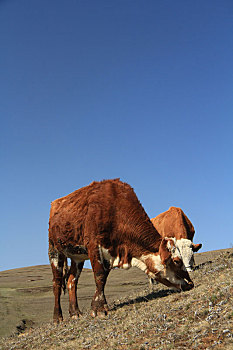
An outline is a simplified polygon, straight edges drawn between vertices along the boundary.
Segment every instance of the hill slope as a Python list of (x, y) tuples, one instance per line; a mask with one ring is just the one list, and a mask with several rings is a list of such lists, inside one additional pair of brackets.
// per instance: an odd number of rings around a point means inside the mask
[[(196, 260), (199, 265), (192, 275), (195, 285), (194, 289), (184, 293), (175, 293), (159, 284), (155, 286), (152, 293), (148, 288), (147, 278), (138, 270), (123, 271), (115, 270), (110, 276), (106, 293), (112, 311), (103, 319), (98, 318), (92, 319), (89, 315), (90, 299), (95, 287), (87, 280), (92, 277), (91, 271), (85, 270), (84, 279), (80, 285), (81, 307), (84, 311), (84, 315), (78, 321), (68, 320), (57, 326), (49, 323), (29, 329), (24, 333), (0, 340), (0, 349), (133, 349), (233, 349), (233, 343), (233, 302), (233, 268), (233, 252), (230, 248), (228, 251), (215, 253), (211, 251), (212, 257), (217, 256), (211, 262), (207, 259), (211, 256), (206, 253), (196, 254)], [(41, 298), (47, 299), (46, 293), (51, 293), (51, 291), (38, 291), (40, 296), (37, 304), (34, 291), (30, 292), (34, 295), (32, 309), (41, 308)], [(42, 276), (40, 289), (46, 283), (42, 271), (38, 272), (41, 267), (33, 267), (31, 273), (31, 280)], [(48, 311), (42, 310), (51, 318), (52, 314), (53, 300)], [(63, 304), (64, 312), (68, 306)], [(19, 289), (23, 288), (18, 280)], [(9, 279), (9, 271), (0, 274), (8, 273)], [(1, 295), (3, 289), (1, 284)]]

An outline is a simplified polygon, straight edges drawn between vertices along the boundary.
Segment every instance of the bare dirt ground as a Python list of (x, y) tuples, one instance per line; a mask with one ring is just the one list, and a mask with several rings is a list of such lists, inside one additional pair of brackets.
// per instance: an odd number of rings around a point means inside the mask
[(147, 276), (137, 269), (131, 269), (127, 271), (119, 270), (112, 271), (108, 280), (106, 291), (106, 295), (111, 310), (105, 318), (98, 318), (92, 319), (89, 314), (91, 300), (95, 288), (91, 269), (82, 272), (78, 291), (80, 307), (84, 315), (75, 321), (68, 318), (68, 295), (62, 296), (62, 305), (65, 321), (59, 325), (55, 325), (51, 322), (53, 305), (51, 274), (50, 266), (38, 266), (0, 272), (0, 328), (2, 336), (0, 340), (0, 349), (127, 349), (233, 349), (233, 248), (222, 250), (195, 254), (196, 270), (190, 274), (195, 284), (195, 288), (189, 292), (176, 293), (160, 284), (156, 285), (152, 292), (149, 288)]

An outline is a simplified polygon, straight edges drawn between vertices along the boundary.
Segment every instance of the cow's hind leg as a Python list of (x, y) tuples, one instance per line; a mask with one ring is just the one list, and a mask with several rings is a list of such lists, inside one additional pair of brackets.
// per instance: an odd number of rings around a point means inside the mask
[(54, 312), (53, 319), (55, 323), (58, 323), (63, 320), (61, 305), (60, 300), (62, 288), (64, 283), (63, 282), (63, 268), (65, 257), (62, 253), (60, 253), (54, 249), (52, 251), (50, 248), (49, 255), (50, 260), (53, 276), (53, 291), (55, 299)]
[(72, 318), (78, 318), (79, 315), (81, 315), (81, 311), (79, 309), (77, 299), (77, 286), (78, 280), (82, 270), (84, 263), (85, 262), (81, 262), (77, 263), (75, 261), (71, 260), (71, 266), (69, 272), (67, 286), (68, 286), (69, 298), (69, 313)]

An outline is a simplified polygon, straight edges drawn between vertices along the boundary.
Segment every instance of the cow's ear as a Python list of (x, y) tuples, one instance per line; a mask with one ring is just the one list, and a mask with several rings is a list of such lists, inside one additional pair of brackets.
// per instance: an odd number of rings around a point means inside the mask
[(168, 246), (169, 240), (167, 238), (163, 238), (160, 245), (159, 252), (161, 259), (162, 264), (165, 265), (166, 265), (168, 261), (171, 257), (171, 252), (168, 248)]
[(202, 244), (192, 244), (192, 248), (193, 252), (197, 252), (202, 246)]

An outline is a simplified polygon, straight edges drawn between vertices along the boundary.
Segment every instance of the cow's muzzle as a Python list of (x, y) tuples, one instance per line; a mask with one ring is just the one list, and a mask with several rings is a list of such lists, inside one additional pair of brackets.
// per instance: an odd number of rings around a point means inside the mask
[(192, 289), (193, 287), (194, 289), (194, 283), (190, 280), (191, 281), (184, 280), (185, 283), (181, 285), (182, 292), (183, 291), (187, 291)]
[(179, 277), (182, 279), (181, 288), (184, 291), (190, 290), (190, 289), (194, 288), (194, 284), (190, 277), (188, 271), (187, 273), (187, 269), (186, 271), (181, 271), (183, 272), (179, 273)]

